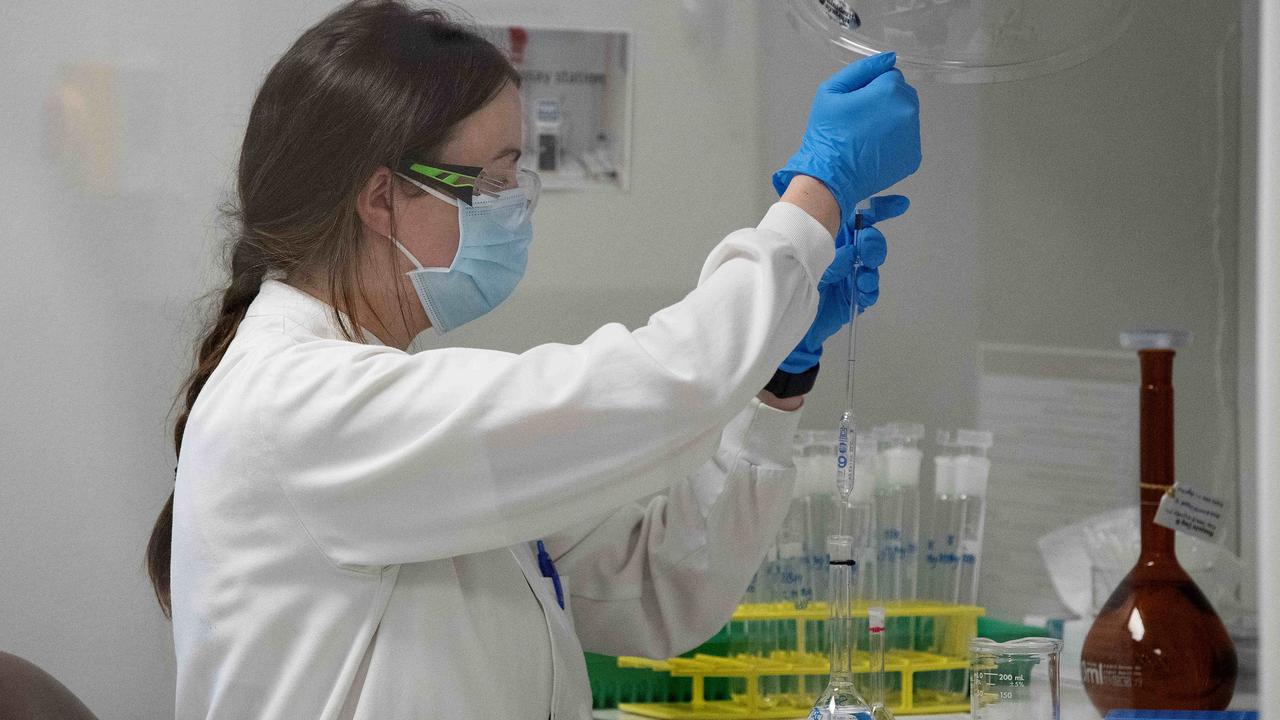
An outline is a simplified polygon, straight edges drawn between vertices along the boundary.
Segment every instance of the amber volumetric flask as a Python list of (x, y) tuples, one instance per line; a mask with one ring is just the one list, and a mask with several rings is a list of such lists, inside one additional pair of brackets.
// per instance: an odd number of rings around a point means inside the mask
[(1122, 346), (1138, 352), (1141, 367), (1140, 446), (1141, 551), (1138, 562), (1106, 601), (1085, 639), (1081, 662), (1082, 679), (1089, 697), (1102, 716), (1114, 709), (1220, 710), (1226, 708), (1233, 694), (1237, 672), (1237, 657), (1225, 626), (1206, 598), (1176, 558), (1174, 531), (1153, 522), (1161, 499), (1174, 483), (1174, 414), (1172, 376), (1174, 349), (1189, 344), (1190, 332), (1171, 330), (1139, 330), (1121, 334)]

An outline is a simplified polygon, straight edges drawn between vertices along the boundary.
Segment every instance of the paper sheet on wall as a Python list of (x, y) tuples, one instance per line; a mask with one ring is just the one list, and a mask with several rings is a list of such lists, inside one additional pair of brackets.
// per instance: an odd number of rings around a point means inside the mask
[(992, 615), (1018, 619), (1028, 614), (1055, 615), (1064, 612), (1037, 550), (1036, 539), (1055, 528), (1132, 501), (1138, 458), (1138, 402), (1136, 365), (1128, 354), (1060, 348), (981, 344), (978, 427), (992, 431), (995, 435), (980, 600)]

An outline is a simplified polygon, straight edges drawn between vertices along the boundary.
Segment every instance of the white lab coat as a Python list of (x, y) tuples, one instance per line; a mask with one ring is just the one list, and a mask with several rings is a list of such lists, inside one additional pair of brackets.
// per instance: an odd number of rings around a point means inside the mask
[[(388, 718), (588, 718), (591, 698), (581, 649), (664, 656), (694, 648), (725, 622), (786, 513), (795, 472), (788, 456), (798, 415), (767, 408), (753, 397), (812, 321), (817, 304), (816, 281), (833, 256), (832, 235), (795, 205), (777, 203), (756, 228), (733, 232), (711, 252), (694, 291), (634, 331), (608, 324), (578, 345), (545, 344), (521, 354), (451, 347), (411, 354), (377, 344), (342, 341), (325, 304), (285, 284), (267, 280), (188, 418), (176, 481), (172, 559), (173, 626), (177, 664), (178, 719)], [(569, 585), (571, 617), (560, 610), (530, 548), (542, 537)], [(642, 507), (636, 500), (669, 489)]]

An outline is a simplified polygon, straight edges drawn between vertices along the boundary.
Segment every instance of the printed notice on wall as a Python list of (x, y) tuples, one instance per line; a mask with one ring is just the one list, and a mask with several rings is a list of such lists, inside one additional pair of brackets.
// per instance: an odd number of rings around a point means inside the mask
[(1065, 611), (1037, 552), (1032, 551), (1043, 534), (1096, 513), (1135, 503), (1138, 456), (1138, 370), (1130, 354), (1061, 348), (981, 344), (978, 427), (994, 433), (987, 527), (998, 530), (987, 535), (982, 566), (981, 599), (991, 614), (1020, 618), (1026, 613), (1052, 615)]
[(630, 35), (622, 32), (523, 27), (490, 28), (492, 39), (503, 49), (520, 74), (526, 130), (522, 166), (540, 173), (543, 189), (582, 189), (592, 187), (627, 187), (628, 141), (631, 96)]

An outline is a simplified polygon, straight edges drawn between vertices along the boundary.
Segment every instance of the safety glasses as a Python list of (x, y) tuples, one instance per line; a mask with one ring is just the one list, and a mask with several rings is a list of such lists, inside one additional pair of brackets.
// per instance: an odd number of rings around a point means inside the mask
[(487, 168), (439, 163), (429, 164), (407, 159), (398, 166), (397, 175), (441, 200), (489, 215), (497, 222), (512, 229), (529, 220), (536, 206), (541, 187), (539, 176), (531, 171), (513, 167)]

